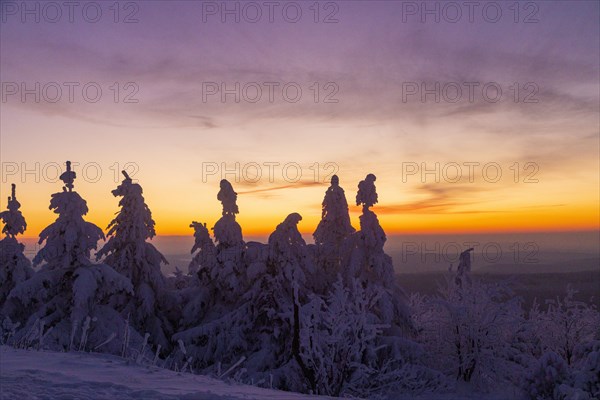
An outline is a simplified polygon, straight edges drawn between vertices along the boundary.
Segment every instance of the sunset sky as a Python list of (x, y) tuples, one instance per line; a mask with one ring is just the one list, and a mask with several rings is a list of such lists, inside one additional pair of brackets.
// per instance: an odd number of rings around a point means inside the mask
[[(97, 2), (103, 14), (96, 24), (85, 20), (79, 7), (70, 22), (65, 8), (59, 21), (52, 23), (56, 10), (40, 9), (40, 22), (30, 15), (2, 4), (1, 49), (2, 113), (0, 118), (2, 174), (0, 206), (4, 210), (11, 183), (17, 183), (17, 195), (28, 223), (27, 236), (35, 236), (56, 217), (48, 208), (51, 194), (62, 190), (55, 167), (68, 160), (77, 163), (75, 189), (87, 200), (90, 210), (87, 219), (105, 228), (119, 207), (111, 192), (122, 178), (114, 174), (128, 163), (128, 170), (142, 186), (160, 235), (191, 235), (191, 220), (214, 224), (222, 212), (216, 197), (224, 164), (230, 172), (227, 176), (238, 193), (239, 221), (245, 234), (267, 234), (292, 211), (303, 215), (300, 230), (311, 233), (318, 222), (327, 179), (335, 170), (350, 203), (354, 203), (358, 183), (368, 173), (375, 173), (380, 202), (374, 209), (387, 233), (492, 232), (599, 229), (600, 11), (598, 1), (538, 1), (535, 8), (508, 9), (513, 2), (498, 2), (502, 16), (494, 24), (477, 8), (470, 23), (465, 7), (458, 22), (449, 22), (455, 15), (434, 1), (429, 7), (440, 7), (440, 20), (392, 1), (344, 1), (320, 3), (317, 24), (311, 2), (295, 2), (303, 14), (296, 23), (290, 22), (296, 9), (276, 8), (270, 23), (266, 6), (258, 23), (251, 22), (256, 10), (244, 8), (244, 2), (226, 2), (230, 8), (240, 7), (240, 21), (222, 11), (223, 2), (179, 1), (123, 2), (117, 16), (111, 2)], [(234, 95), (209, 94), (206, 90), (223, 85), (234, 91), (237, 83), (248, 88), (237, 103)], [(91, 82), (103, 91), (98, 103), (85, 100), (82, 87)], [(433, 95), (407, 94), (410, 89), (433, 88), (440, 84), (440, 102)], [(34, 91), (38, 82), (40, 99), (21, 93), (22, 86)], [(351, 204), (352, 222), (358, 228), (359, 209)], [(440, 175), (423, 174), (423, 166), (432, 171), (438, 162)], [(69, 102), (68, 82), (75, 82), (73, 100)], [(289, 101), (299, 86), (303, 93), (297, 102)], [(475, 83), (471, 102), (465, 82)], [(496, 87), (503, 89), (500, 100), (493, 103)], [(257, 85), (262, 91), (262, 98), (253, 103)], [(277, 83), (270, 102), (268, 83)], [(462, 97), (455, 102), (456, 87), (462, 87)], [(257, 165), (261, 166), (262, 176), (253, 180)], [(62, 95), (55, 103), (56, 87), (62, 87)], [(303, 177), (294, 180), (298, 165)], [(292, 87), (284, 98), (281, 87)], [(129, 94), (137, 103), (124, 102)], [(239, 173), (231, 172), (239, 162)]]

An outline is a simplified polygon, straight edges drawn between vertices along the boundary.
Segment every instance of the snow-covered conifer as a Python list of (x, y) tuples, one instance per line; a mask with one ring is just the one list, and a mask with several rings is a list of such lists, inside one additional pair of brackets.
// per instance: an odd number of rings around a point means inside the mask
[(2, 231), (6, 236), (14, 237), (25, 232), (27, 225), (25, 219), (19, 210), (21, 205), (16, 198), (16, 184), (11, 184), (11, 196), (8, 197), (7, 206), (7, 211), (0, 212), (0, 217), (4, 224)]
[(363, 210), (368, 209), (378, 203), (378, 197), (375, 186), (376, 176), (373, 174), (368, 174), (364, 180), (359, 182), (358, 186), (358, 190), (356, 198), (356, 205), (363, 205)]
[(313, 235), (315, 241), (317, 258), (317, 264), (322, 270), (321, 274), (328, 275), (328, 281), (333, 281), (339, 271), (341, 259), (341, 251), (344, 241), (356, 230), (351, 226), (347, 202), (344, 191), (339, 185), (339, 179), (337, 175), (334, 175), (331, 180), (331, 185), (327, 190), (322, 205), (322, 217)]
[[(184, 310), (184, 315), (197, 314), (196, 323), (188, 323), (190, 327), (174, 336), (175, 340), (182, 340), (189, 354), (193, 355), (194, 366), (199, 369), (210, 369), (214, 374), (216, 365), (227, 367), (236, 365), (243, 358), (243, 366), (251, 378), (257, 382), (273, 381), (275, 387), (302, 390), (304, 382), (294, 357), (293, 344), (299, 356), (299, 335), (294, 336), (294, 315), (294, 306), (307, 298), (305, 283), (307, 276), (314, 270), (304, 241), (296, 226), (301, 219), (298, 214), (290, 214), (269, 238), (269, 246), (251, 241), (240, 248), (236, 245), (228, 248), (216, 246), (217, 261), (213, 261), (214, 248), (203, 224), (195, 224), (196, 234), (196, 246), (200, 249), (194, 258), (192, 269), (198, 269), (199, 284), (198, 297), (190, 299)], [(233, 250), (241, 252), (235, 270), (228, 269), (221, 256)], [(228, 253), (230, 262), (236, 261), (237, 253)], [(237, 287), (231, 287), (232, 277), (236, 277)], [(233, 217), (232, 213), (223, 213), (225, 218)]]
[(193, 222), (189, 226), (194, 229), (194, 244), (191, 250), (193, 257), (188, 267), (188, 275), (191, 283), (185, 288), (178, 292), (179, 300), (183, 306), (181, 316), (180, 326), (181, 330), (185, 330), (200, 324), (206, 315), (208, 309), (212, 307), (217, 297), (217, 292), (219, 289), (217, 283), (219, 270), (217, 259), (217, 250), (205, 223)]
[(12, 183), (12, 193), (8, 198), (7, 211), (0, 212), (0, 218), (4, 224), (2, 231), (6, 235), (0, 242), (0, 314), (11, 314), (19, 310), (11, 309), (2, 310), (10, 292), (16, 285), (30, 278), (33, 274), (30, 261), (23, 253), (25, 246), (21, 243), (17, 241), (16, 236), (25, 232), (27, 224), (20, 210), (20, 204), (16, 197), (16, 185)]
[(222, 216), (214, 226), (215, 245), (205, 224), (194, 222), (190, 225), (194, 230), (195, 243), (192, 249), (193, 258), (189, 266), (189, 273), (196, 277), (195, 284), (178, 293), (184, 304), (181, 321), (183, 329), (174, 336), (174, 340), (181, 340), (191, 357), (194, 368), (206, 370), (219, 365), (228, 366), (235, 365), (241, 358), (255, 350), (258, 344), (253, 339), (252, 327), (254, 323), (252, 299), (257, 296), (251, 289), (266, 271), (265, 245), (252, 242), (247, 244), (243, 240), (241, 228), (234, 218), (239, 211), (236, 201), (237, 195), (228, 181), (222, 179), (217, 199), (222, 202), (223, 209)]
[(308, 296), (311, 292), (311, 281), (314, 277), (315, 269), (306, 244), (296, 225), (303, 219), (297, 212), (288, 215), (269, 237), (268, 248), (267, 272), (254, 288), (253, 297), (257, 315), (254, 329), (260, 333), (260, 342), (263, 349), (268, 349), (268, 353), (263, 350), (252, 355), (248, 362), (258, 370), (272, 375), (275, 387), (299, 391), (314, 390), (315, 379), (311, 370), (305, 365), (300, 353), (300, 335), (302, 323), (301, 307), (308, 302)]
[(122, 311), (122, 315), (129, 318), (132, 327), (142, 334), (150, 333), (149, 341), (157, 345), (161, 345), (163, 349), (168, 349), (170, 345), (170, 337), (173, 332), (173, 328), (167, 316), (170, 307), (166, 285), (166, 281), (160, 269), (162, 263), (167, 264), (167, 260), (152, 244), (146, 241), (155, 237), (155, 224), (151, 212), (144, 199), (142, 187), (136, 183), (123, 171), (124, 178), (120, 185), (111, 193), (116, 197), (121, 197), (119, 202), (120, 210), (108, 226), (108, 240), (95, 257), (99, 259), (104, 258), (104, 262), (131, 280), (134, 288), (134, 293), (125, 293), (113, 299), (114, 304)]
[(378, 293), (379, 300), (376, 314), (379, 316), (381, 323), (389, 325), (392, 331), (405, 330), (411, 330), (410, 313), (406, 305), (407, 299), (403, 291), (397, 284), (391, 257), (385, 253), (384, 247), (387, 237), (375, 213), (369, 208), (378, 202), (378, 197), (374, 183), (377, 177), (369, 173), (365, 179), (358, 184), (358, 192), (356, 197), (357, 205), (362, 205), (362, 214), (359, 218), (361, 229), (346, 240), (345, 251), (344, 269), (343, 274), (347, 283), (353, 278), (359, 278), (366, 287)]
[(59, 215), (57, 219), (40, 233), (40, 244), (46, 243), (33, 260), (35, 264), (43, 263), (40, 270), (30, 279), (16, 286), (10, 294), (9, 299), (13, 298), (25, 307), (35, 306), (35, 312), (29, 317), (25, 326), (18, 333), (17, 340), (25, 344), (37, 340), (38, 345), (60, 350), (91, 348), (101, 351), (117, 352), (120, 346), (118, 339), (107, 342), (107, 339), (123, 337), (125, 325), (123, 319), (108, 303), (109, 298), (116, 294), (129, 293), (133, 291), (130, 280), (105, 264), (93, 264), (90, 260), (90, 252), (96, 249), (97, 241), (105, 237), (102, 230), (94, 224), (85, 221), (83, 217), (88, 211), (87, 204), (77, 192), (73, 191), (76, 176), (67, 161), (67, 170), (59, 177), (65, 184), (63, 191), (52, 195), (50, 208)]
[(200, 275), (206, 274), (210, 275), (210, 272), (214, 269), (216, 262), (216, 248), (205, 223), (194, 222), (190, 223), (190, 227), (194, 229), (194, 244), (191, 250), (193, 257), (188, 268), (188, 273), (191, 275), (202, 274)]
[(241, 226), (237, 223), (235, 215), (240, 212), (237, 205), (237, 195), (232, 186), (227, 180), (223, 179), (220, 183), (220, 190), (216, 198), (222, 203), (223, 210), (222, 216), (216, 223), (213, 229), (216, 243), (218, 264), (215, 270), (211, 271), (211, 275), (216, 279), (216, 283), (220, 289), (220, 295), (229, 299), (227, 301), (234, 301), (246, 289), (243, 277), (244, 273), (242, 260), (244, 248), (244, 244)]
[(220, 191), (218, 192), (217, 199), (223, 204), (222, 217), (215, 225), (213, 229), (215, 234), (215, 239), (218, 244), (219, 249), (224, 248), (237, 247), (243, 244), (243, 240), (241, 228), (235, 220), (235, 215), (239, 213), (239, 209), (237, 205), (237, 194), (233, 189), (231, 183), (224, 179), (220, 183)]

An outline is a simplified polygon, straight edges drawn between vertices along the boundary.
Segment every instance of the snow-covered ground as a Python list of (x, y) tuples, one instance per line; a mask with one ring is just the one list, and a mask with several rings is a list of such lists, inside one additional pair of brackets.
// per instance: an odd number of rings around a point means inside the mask
[[(313, 396), (260, 388), (248, 385), (232, 384), (208, 377), (184, 373), (180, 373), (155, 367), (138, 365), (133, 362), (114, 356), (96, 353), (64, 353), (22, 350), (0, 345), (0, 399), (5, 400), (126, 400), (135, 399), (154, 400), (159, 399), (172, 400), (176, 399), (189, 400), (251, 400), (255, 399), (274, 400), (328, 400), (333, 398), (321, 396)], [(457, 393), (413, 396), (409, 395), (390, 396), (395, 400), (472, 400), (484, 398), (491, 400), (506, 400), (518, 398), (513, 394), (494, 395), (470, 393), (469, 388), (463, 388), (461, 395)]]
[(105, 354), (73, 353), (63, 353), (20, 350), (5, 346), (0, 346), (0, 396), (2, 400), (54, 399), (75, 400), (92, 399), (96, 400), (161, 399), (228, 400), (232, 399), (301, 400), (327, 399), (326, 397), (303, 395), (243, 385), (231, 384), (215, 379), (188, 373), (179, 373), (155, 367), (141, 366), (121, 358)]

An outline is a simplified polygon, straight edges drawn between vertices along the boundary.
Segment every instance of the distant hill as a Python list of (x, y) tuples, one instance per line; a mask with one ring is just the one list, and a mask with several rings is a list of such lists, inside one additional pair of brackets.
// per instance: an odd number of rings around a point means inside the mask
[(550, 273), (565, 273), (587, 271), (600, 271), (600, 257), (592, 257), (588, 258), (581, 258), (553, 263), (516, 264), (489, 264), (473, 270), (483, 273), (510, 274), (527, 274)]
[[(600, 269), (574, 272), (546, 273), (512, 273), (474, 272), (474, 276), (489, 282), (508, 280), (515, 291), (516, 295), (522, 297), (526, 310), (530, 307), (536, 299), (543, 307), (546, 299), (553, 299), (557, 296), (564, 296), (568, 285), (572, 286), (578, 292), (576, 298), (582, 301), (591, 302), (600, 308)], [(443, 283), (447, 272), (429, 272), (427, 273), (409, 273), (397, 275), (398, 282), (407, 294), (417, 292), (427, 295), (434, 295), (438, 292), (439, 284)]]

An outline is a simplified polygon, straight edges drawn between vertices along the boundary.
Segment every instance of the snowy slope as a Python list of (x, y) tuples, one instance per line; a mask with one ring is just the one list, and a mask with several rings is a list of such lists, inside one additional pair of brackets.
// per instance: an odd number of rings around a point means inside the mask
[(118, 357), (103, 354), (43, 352), (18, 350), (5, 346), (0, 346), (0, 396), (1, 400), (54, 399), (97, 399), (102, 400), (125, 399), (142, 399), (147, 400), (160, 399), (219, 400), (242, 399), (291, 400), (326, 399), (326, 397), (303, 395), (242, 385), (230, 384), (211, 378), (185, 373), (179, 373), (154, 367), (140, 366)]
[[(0, 400), (90, 400), (130, 400), (135, 399), (154, 400), (158, 399), (173, 400), (177, 399), (188, 400), (326, 400), (332, 397), (305, 395), (275, 390), (262, 389), (254, 386), (231, 384), (203, 376), (186, 373), (179, 373), (155, 367), (142, 366), (115, 356), (96, 353), (61, 353), (38, 351), (17, 350), (7, 346), (0, 346)], [(513, 392), (497, 395), (473, 393), (469, 388), (463, 388), (460, 393), (426, 394), (418, 396), (404, 395), (392, 395), (389, 399), (400, 400), (480, 400), (509, 400), (518, 398)]]
[[(179, 373), (155, 367), (140, 366), (119, 357), (96, 353), (65, 353), (19, 350), (6, 346), (0, 346), (0, 400), (90, 400), (130, 400), (135, 399), (154, 400), (159, 399), (172, 400), (176, 399), (189, 400), (256, 400), (325, 400), (331, 397), (304, 395), (243, 385), (225, 383), (219, 380), (187, 373)], [(481, 394), (475, 393), (466, 386), (458, 393), (410, 395), (390, 395), (391, 400), (510, 400), (519, 398), (516, 393), (492, 394)]]

